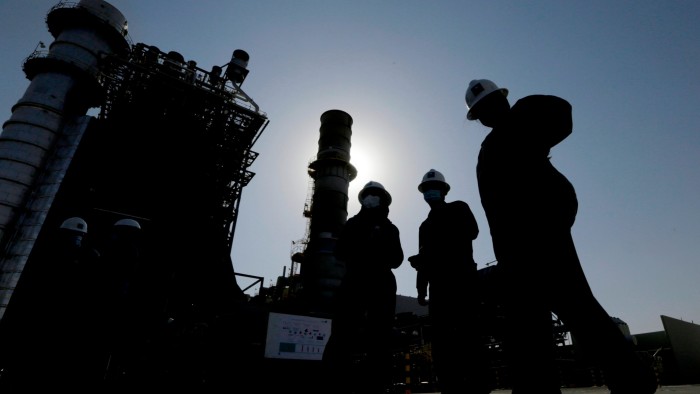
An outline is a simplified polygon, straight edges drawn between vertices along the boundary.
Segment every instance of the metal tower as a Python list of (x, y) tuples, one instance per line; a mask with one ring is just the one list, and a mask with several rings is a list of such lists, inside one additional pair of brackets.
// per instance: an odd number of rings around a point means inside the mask
[[(248, 73), (248, 53), (237, 48), (228, 63), (205, 70), (175, 51), (164, 52), (149, 44), (130, 45), (125, 17), (105, 0), (84, 0), (77, 3), (60, 3), (50, 10), (45, 21), (55, 39), (48, 53), (34, 52), (23, 65), (31, 85), (16, 105), (0, 136), (0, 234), (2, 238), (0, 261), (0, 319), (4, 313), (34, 250), (42, 248), (42, 242), (65, 218), (78, 215), (88, 222), (93, 241), (106, 236), (109, 228), (120, 218), (137, 218), (144, 230), (144, 255), (152, 262), (147, 274), (153, 281), (151, 297), (161, 299), (153, 302), (175, 309), (196, 304), (199, 309), (214, 310), (242, 294), (236, 283), (230, 254), (242, 190), (255, 175), (248, 169), (259, 154), (251, 149), (269, 122), (266, 113), (240, 88)], [(100, 108), (97, 117), (85, 116), (89, 108)]]
[[(242, 190), (255, 175), (249, 168), (258, 155), (251, 149), (269, 122), (265, 113), (240, 87), (248, 75), (248, 53), (237, 48), (228, 63), (205, 70), (175, 51), (165, 52), (152, 45), (130, 43), (125, 17), (105, 0), (83, 0), (76, 3), (61, 2), (50, 10), (45, 22), (55, 39), (48, 52), (34, 52), (23, 65), (31, 85), (13, 109), (0, 137), (0, 335), (3, 349), (0, 353), (0, 387), (31, 387), (44, 392), (46, 384), (76, 388), (94, 383), (120, 385), (154, 379), (175, 386), (191, 377), (177, 369), (190, 359), (159, 358), (178, 346), (171, 333), (188, 333), (202, 325), (228, 327), (217, 332), (217, 343), (226, 344), (246, 298), (237, 283), (230, 254)], [(138, 242), (120, 244), (125, 250), (116, 250), (115, 225), (127, 218), (139, 226)], [(88, 231), (82, 245), (63, 237), (62, 222), (79, 216)], [(142, 368), (164, 372), (167, 376), (143, 373)], [(95, 117), (87, 115), (89, 108), (99, 108)], [(220, 354), (204, 348), (213, 359)], [(59, 253), (69, 248), (79, 255)]]
[(309, 238), (301, 266), (303, 290), (313, 312), (328, 312), (329, 304), (332, 300), (345, 272), (344, 268), (332, 255), (339, 234), (348, 217), (347, 207), (349, 184), (357, 175), (357, 170), (350, 162), (350, 151), (353, 119), (350, 115), (340, 110), (334, 109), (322, 113), (317, 158), (308, 166), (308, 172), (314, 183), (311, 207), (305, 213), (309, 218)]
[(29, 256), (72, 159), (90, 121), (85, 115), (88, 109), (100, 105), (101, 88), (98, 82), (100, 57), (108, 55), (124, 55), (129, 49), (126, 19), (118, 10), (106, 2), (97, 0), (83, 0), (78, 3), (60, 4), (50, 10), (46, 19), (48, 29), (55, 39), (48, 52), (35, 52), (24, 63), (25, 74), (31, 82), (24, 95), (13, 107), (11, 118), (4, 123), (0, 141), (0, 282), (0, 320), (3, 317)]

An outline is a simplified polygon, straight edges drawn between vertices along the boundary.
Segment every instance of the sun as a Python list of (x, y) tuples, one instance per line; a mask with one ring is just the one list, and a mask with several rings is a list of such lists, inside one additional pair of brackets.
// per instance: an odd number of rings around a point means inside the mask
[(353, 181), (351, 187), (354, 186), (361, 190), (363, 185), (370, 181), (377, 181), (381, 183), (382, 174), (386, 173), (385, 164), (386, 155), (382, 155), (377, 148), (377, 141), (370, 133), (358, 134), (358, 138), (354, 138), (350, 151), (350, 163), (357, 169), (357, 176)]
[[(395, 178), (391, 173), (391, 164), (393, 161), (393, 153), (385, 148), (387, 146), (380, 133), (376, 132), (374, 128), (360, 127), (356, 127), (353, 131), (350, 152), (350, 163), (354, 166), (357, 171), (357, 177), (350, 183), (349, 190), (349, 195), (354, 196), (370, 181), (378, 182), (388, 188)], [(351, 196), (351, 201), (356, 199)]]
[(350, 159), (350, 163), (356, 168), (358, 175), (358, 179), (364, 179), (368, 176), (370, 171), (373, 167), (373, 161), (367, 150), (360, 147), (353, 146), (351, 149)]

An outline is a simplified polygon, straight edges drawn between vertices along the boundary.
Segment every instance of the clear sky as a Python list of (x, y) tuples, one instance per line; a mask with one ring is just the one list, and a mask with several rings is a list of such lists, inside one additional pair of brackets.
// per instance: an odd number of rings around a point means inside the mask
[[(452, 187), (447, 200), (461, 199), (470, 204), (481, 230), (474, 244), (474, 257), (480, 268), (494, 260), (490, 236), (476, 187), (475, 168), (480, 143), (489, 130), (477, 122), (467, 121), (464, 94), (470, 79), (487, 78), (510, 90), (511, 102), (530, 94), (555, 94), (568, 100), (573, 105), (574, 133), (552, 150), (552, 162), (575, 185), (580, 207), (573, 233), (584, 269), (596, 297), (610, 314), (627, 322), (633, 334), (663, 330), (660, 314), (700, 324), (700, 23), (700, 2), (694, 0), (552, 1), (278, 0), (233, 1), (229, 0), (112, 0), (128, 21), (131, 40), (178, 52), (204, 69), (227, 63), (236, 48), (250, 53), (249, 74), (242, 87), (269, 116), (270, 123), (253, 149), (260, 154), (250, 169), (257, 174), (243, 192), (232, 252), (236, 272), (265, 277), (265, 287), (290, 268), (291, 243), (304, 237), (307, 221), (302, 215), (310, 181), (306, 168), (317, 152), (321, 113), (333, 108), (343, 110), (354, 118), (351, 157), (360, 174), (350, 185), (349, 215), (358, 212), (357, 193), (369, 179), (382, 182), (393, 196), (390, 218), (398, 226), (406, 257), (417, 252), (418, 227), (429, 211), (416, 187), (424, 173), (432, 168), (442, 171)], [(1, 0), (0, 5), (0, 72), (0, 116), (4, 122), (28, 85), (20, 66), (41, 40), (48, 45), (52, 40), (44, 22), (47, 12), (58, 0)], [(415, 296), (415, 272), (406, 260), (396, 272), (399, 295)]]

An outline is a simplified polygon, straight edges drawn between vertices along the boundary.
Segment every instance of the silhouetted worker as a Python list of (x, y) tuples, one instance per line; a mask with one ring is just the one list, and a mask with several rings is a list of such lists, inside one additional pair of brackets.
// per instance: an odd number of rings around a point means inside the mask
[(127, 361), (131, 355), (136, 354), (140, 345), (145, 345), (139, 340), (138, 331), (143, 335), (143, 327), (149, 326), (140, 312), (142, 306), (137, 293), (138, 287), (138, 272), (141, 256), (142, 229), (140, 223), (133, 219), (125, 218), (117, 221), (113, 225), (105, 248), (103, 252), (103, 261), (108, 274), (108, 281), (106, 285), (106, 301), (104, 307), (107, 313), (106, 325), (108, 329), (108, 363), (104, 378), (111, 381), (116, 378), (122, 382), (127, 379), (133, 379), (134, 368), (127, 365)]
[(441, 172), (431, 169), (423, 177), (418, 187), (430, 209), (428, 216), (419, 227), (419, 254), (407, 258), (417, 271), (416, 284), (419, 304), (428, 305), (432, 329), (432, 358), (440, 389), (442, 394), (463, 393), (485, 394), (491, 392), (489, 376), (490, 367), (484, 347), (479, 312), (479, 296), (476, 264), (473, 259), (472, 241), (479, 235), (478, 225), (468, 204), (460, 200), (446, 202), (445, 197), (451, 188)]
[(81, 217), (72, 217), (63, 221), (54, 239), (53, 253), (50, 270), (46, 275), (51, 278), (51, 296), (46, 301), (53, 306), (46, 317), (54, 326), (53, 339), (48, 356), (55, 362), (43, 377), (53, 382), (54, 387), (86, 392), (98, 390), (106, 362), (104, 327), (104, 296), (105, 274), (100, 252), (92, 246), (88, 239), (88, 225)]
[(653, 369), (642, 364), (620, 330), (593, 295), (579, 261), (571, 233), (578, 207), (576, 193), (571, 183), (550, 163), (549, 150), (572, 133), (572, 107), (566, 100), (550, 95), (533, 95), (520, 99), (511, 107), (507, 98), (508, 89), (499, 88), (490, 79), (471, 80), (466, 92), (467, 119), (479, 121), (492, 129), (482, 142), (477, 165), (477, 177), (482, 204), (488, 221), (498, 267), (505, 282), (509, 338), (507, 344), (511, 357), (513, 393), (561, 393), (556, 369), (552, 331), (552, 313), (557, 315), (576, 339), (600, 364), (606, 372), (607, 384), (612, 394), (654, 394), (657, 385)]
[[(392, 380), (393, 362), (392, 338), (396, 304), (397, 284), (392, 270), (400, 266), (404, 257), (398, 229), (388, 218), (391, 196), (379, 182), (369, 181), (357, 195), (362, 206), (358, 214), (347, 220), (339, 236), (334, 253), (337, 260), (345, 265), (346, 271), (337, 294), (333, 313), (331, 335), (324, 353), (324, 360), (331, 368), (332, 382), (336, 387), (328, 387), (329, 392), (353, 392), (351, 386), (358, 385), (356, 393), (384, 393)], [(362, 370), (361, 374), (353, 374), (354, 358), (366, 353), (366, 359), (361, 362)]]
[(79, 217), (69, 217), (55, 228), (47, 229), (47, 234), (42, 236), (42, 247), (35, 249), (20, 282), (22, 292), (18, 294), (25, 303), (20, 311), (9, 310), (14, 319), (0, 351), (0, 358), (7, 359), (1, 366), (0, 393), (41, 392), (52, 390), (70, 389), (75, 392), (92, 392), (100, 376), (100, 360), (96, 359), (94, 349), (99, 349), (99, 319), (95, 318), (95, 300), (100, 298), (90, 293), (100, 286), (101, 275), (95, 275), (99, 270), (99, 252), (87, 243), (88, 226), (85, 220)]

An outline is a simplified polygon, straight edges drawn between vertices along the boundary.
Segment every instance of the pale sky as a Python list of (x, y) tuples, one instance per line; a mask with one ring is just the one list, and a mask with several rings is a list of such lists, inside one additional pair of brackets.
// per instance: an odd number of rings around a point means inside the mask
[[(464, 94), (469, 80), (487, 78), (510, 90), (511, 103), (529, 94), (552, 94), (566, 99), (573, 105), (574, 133), (551, 151), (552, 162), (575, 185), (580, 207), (573, 231), (580, 259), (594, 293), (609, 314), (625, 321), (633, 334), (664, 330), (659, 315), (700, 323), (700, 77), (700, 1), (672, 1), (538, 1), (290, 0), (286, 1), (176, 0), (115, 0), (110, 2), (127, 17), (132, 42), (154, 45), (166, 52), (175, 50), (205, 70), (228, 62), (234, 49), (244, 49), (250, 56), (248, 76), (242, 88), (267, 114), (271, 122), (253, 148), (260, 155), (250, 169), (257, 174), (243, 191), (232, 251), (236, 272), (264, 277), (267, 287), (290, 266), (291, 243), (304, 237), (307, 221), (302, 215), (309, 186), (307, 167), (317, 152), (321, 113), (340, 108), (354, 118), (351, 157), (360, 174), (350, 185), (349, 216), (358, 212), (357, 193), (369, 179), (383, 183), (394, 198), (389, 218), (399, 227), (405, 256), (417, 253), (418, 227), (429, 211), (416, 186), (431, 167), (443, 172), (452, 188), (446, 200), (462, 199), (471, 206), (481, 230), (474, 244), (474, 257), (480, 268), (495, 259), (476, 184), (475, 167), (480, 143), (489, 130), (477, 122), (467, 121)], [(52, 40), (45, 24), (46, 13), (58, 0), (1, 0), (0, 5), (0, 49), (0, 116), (4, 122), (29, 84), (20, 66), (41, 40), (48, 45)], [(415, 272), (406, 260), (396, 272), (399, 294), (415, 297)]]

